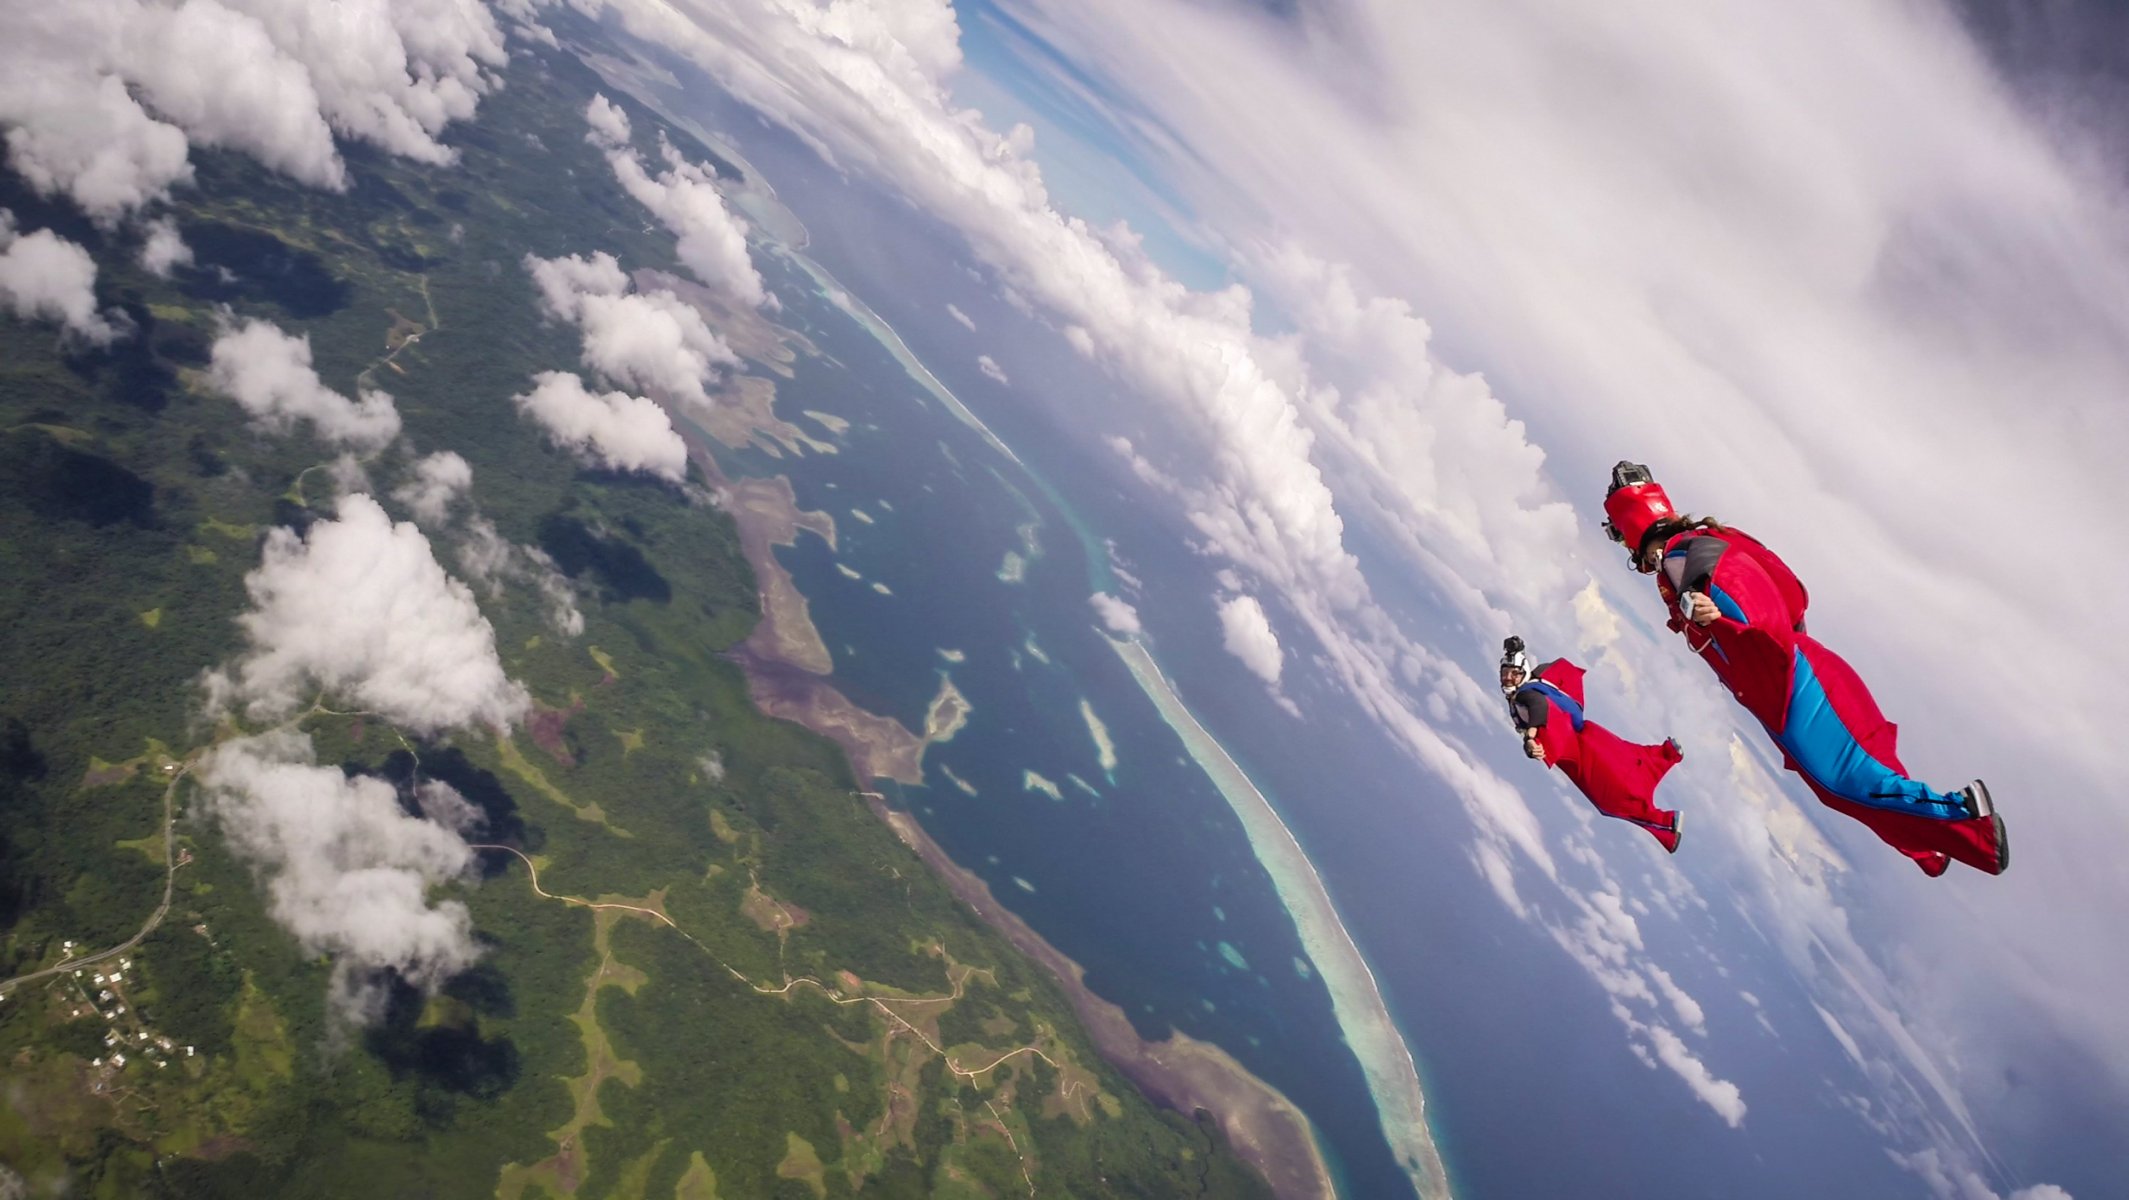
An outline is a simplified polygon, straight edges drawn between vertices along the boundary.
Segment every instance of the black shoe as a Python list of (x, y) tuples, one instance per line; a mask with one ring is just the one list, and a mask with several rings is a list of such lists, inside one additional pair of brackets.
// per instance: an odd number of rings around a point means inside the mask
[(1992, 814), (1991, 817), (1994, 828), (1996, 847), (1996, 869), (1993, 874), (2000, 875), (2007, 872), (2010, 856), (2008, 833), (2006, 824), (2001, 816)]
[(1966, 808), (1968, 817), (1975, 819), (1986, 818), (1994, 815), (1995, 811), (1990, 793), (1984, 782), (1978, 779), (1958, 793)]

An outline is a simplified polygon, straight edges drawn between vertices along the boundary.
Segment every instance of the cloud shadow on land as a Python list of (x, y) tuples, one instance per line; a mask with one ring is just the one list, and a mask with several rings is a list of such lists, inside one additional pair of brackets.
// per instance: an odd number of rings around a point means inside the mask
[(128, 523), (143, 529), (157, 525), (155, 486), (113, 460), (69, 447), (41, 430), (21, 430), (0, 437), (0, 495), (12, 494), (39, 516), (49, 520), (75, 520), (99, 527)]
[(195, 299), (216, 303), (241, 302), (273, 304), (291, 317), (305, 320), (323, 317), (342, 310), (352, 301), (352, 286), (336, 276), (322, 257), (291, 246), (270, 232), (213, 222), (181, 221), (179, 230), (195, 255), (196, 269), (181, 274), (182, 291)]
[[(412, 815), (421, 815), (413, 790), (418, 780), (430, 780), (448, 784), (481, 813), (481, 827), (466, 834), (467, 841), (514, 846), (534, 855), (545, 847), (544, 829), (524, 822), (516, 801), (497, 775), (478, 766), (458, 747), (423, 746), (418, 765), (412, 752), (396, 750), (381, 763), (378, 773), (393, 782), (400, 794), (402, 807)], [(482, 878), (506, 873), (516, 858), (500, 851), (478, 851)]]
[(424, 1025), (433, 1003), (420, 990), (395, 977), (386, 985), (388, 992), (381, 1021), (364, 1035), (363, 1045), (384, 1064), (396, 1080), (414, 1079), (421, 1087), (416, 1109), (432, 1126), (449, 1123), (457, 1096), (489, 1101), (515, 1087), (521, 1072), (521, 1054), (509, 1037), (482, 1037), (474, 1015), (506, 1015), (515, 1009), (506, 979), (493, 965), (483, 963), (459, 974), (439, 995), (457, 1004), (437, 1005), (441, 1018)]
[(671, 600), (671, 586), (636, 546), (561, 511), (542, 519), (538, 531), (539, 544), (565, 576), (576, 582), (588, 574), (596, 578), (606, 601), (615, 602), (643, 599), (666, 605)]

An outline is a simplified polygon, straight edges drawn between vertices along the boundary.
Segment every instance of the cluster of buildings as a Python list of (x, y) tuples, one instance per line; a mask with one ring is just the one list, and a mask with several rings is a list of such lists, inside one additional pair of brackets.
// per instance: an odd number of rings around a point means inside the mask
[[(107, 1053), (92, 1059), (91, 1066), (98, 1074), (91, 1087), (102, 1092), (112, 1076), (132, 1062), (152, 1063), (156, 1070), (166, 1069), (174, 1059), (196, 1057), (196, 1046), (178, 1044), (150, 1028), (143, 1013), (128, 1002), (127, 987), (134, 969), (131, 957), (122, 957), (112, 969), (77, 968), (63, 980), (68, 993), (58, 1001), (65, 1006), (69, 1020), (96, 1016), (110, 1024), (102, 1040)], [(63, 955), (71, 958), (76, 946), (72, 940), (62, 943)]]

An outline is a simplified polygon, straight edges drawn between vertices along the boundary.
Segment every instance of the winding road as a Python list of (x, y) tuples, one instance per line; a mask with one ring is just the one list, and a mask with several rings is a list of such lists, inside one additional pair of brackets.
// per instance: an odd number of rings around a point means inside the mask
[(65, 959), (55, 966), (0, 981), (0, 997), (6, 997), (15, 986), (66, 974), (130, 952), (157, 928), (167, 915), (174, 895), (174, 875), (179, 864), (175, 845), (174, 822), (176, 813), (175, 797), (179, 784), (191, 773), (192, 763), (188, 758), (172, 776), (163, 796), (164, 817), (163, 828), (166, 874), (161, 902), (136, 934), (125, 942), (96, 954)]

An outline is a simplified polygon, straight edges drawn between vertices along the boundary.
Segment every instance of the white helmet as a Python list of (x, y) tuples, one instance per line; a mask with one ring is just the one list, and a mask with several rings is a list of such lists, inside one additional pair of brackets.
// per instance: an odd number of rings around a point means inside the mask
[[(1520, 637), (1510, 636), (1504, 640), (1503, 647), (1504, 652), (1499, 665), (1502, 673), (1512, 669), (1520, 672), (1526, 681), (1534, 677), (1533, 664), (1525, 649), (1525, 645)], [(1511, 695), (1519, 685), (1512, 685), (1503, 683), (1502, 688), (1504, 695)]]

